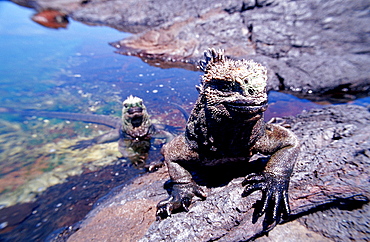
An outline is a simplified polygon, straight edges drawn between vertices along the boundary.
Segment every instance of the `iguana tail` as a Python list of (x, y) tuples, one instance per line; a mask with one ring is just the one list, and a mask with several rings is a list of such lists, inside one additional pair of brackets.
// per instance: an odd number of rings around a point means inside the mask
[(169, 103), (171, 104), (177, 108), (183, 115), (186, 122), (188, 121), (189, 115), (187, 111), (181, 106), (175, 103), (171, 103), (173, 102)]
[(4, 108), (0, 108), (0, 112), (5, 113), (13, 113), (24, 116), (39, 116), (43, 117), (63, 119), (68, 120), (81, 121), (85, 122), (101, 124), (110, 127), (115, 128), (119, 128), (122, 124), (122, 120), (118, 117), (113, 117), (104, 115), (90, 114), (73, 113), (67, 112), (54, 112), (50, 111), (28, 110), (18, 109)]

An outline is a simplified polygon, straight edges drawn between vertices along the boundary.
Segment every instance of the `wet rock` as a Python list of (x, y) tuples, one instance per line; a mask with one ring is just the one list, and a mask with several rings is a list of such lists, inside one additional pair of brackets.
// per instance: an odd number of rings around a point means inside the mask
[(64, 183), (55, 185), (50, 187), (36, 198), (32, 203), (20, 203), (4, 208), (0, 208), (0, 241), (46, 241), (62, 241), (79, 228), (79, 221), (83, 219), (89, 211), (93, 209), (93, 205), (101, 198), (105, 196), (111, 189), (124, 183), (144, 172), (144, 171), (136, 169), (129, 165), (118, 162), (116, 164), (110, 165), (95, 171), (85, 170), (84, 174), (69, 177)]
[(96, 208), (90, 212), (78, 231), (70, 237), (68, 241), (84, 241), (89, 240), (104, 241), (108, 240), (117, 241), (136, 241), (143, 237), (149, 227), (155, 220), (156, 205), (158, 201), (165, 198), (167, 193), (163, 188), (163, 184), (168, 178), (167, 172), (161, 168), (158, 172), (150, 173), (136, 179), (129, 185), (123, 187), (118, 187), (106, 196), (105, 200), (99, 201)]
[[(282, 236), (287, 240), (296, 238), (297, 234), (293, 232), (298, 228), (309, 237), (322, 241), (326, 240), (323, 235), (332, 240), (348, 241), (353, 238), (364, 240), (369, 240), (368, 226), (370, 222), (367, 206), (370, 197), (369, 174), (370, 158), (370, 113), (366, 108), (358, 106), (341, 105), (302, 113), (297, 117), (286, 118), (284, 125), (289, 126), (301, 138), (302, 148), (290, 185), (289, 193), (292, 212), (288, 222), (282, 226), (278, 225), (269, 235), (278, 238)], [(195, 201), (188, 212), (175, 213), (169, 218), (155, 222), (156, 203), (167, 196), (162, 184), (168, 179), (164, 168), (159, 171), (139, 177), (130, 184), (117, 189), (89, 214), (77, 232), (70, 237), (69, 241), (103, 240), (138, 241), (244, 241), (262, 236), (262, 219), (252, 223), (254, 207), (258, 205), (260, 194), (256, 192), (245, 198), (240, 197), (243, 190), (241, 184), (243, 178), (237, 177), (224, 186), (210, 187), (206, 188), (209, 197), (203, 201)], [(346, 232), (341, 231), (335, 224), (335, 220), (346, 228)], [(320, 234), (310, 232), (302, 226), (310, 228)], [(266, 242), (266, 236), (258, 239)], [(328, 220), (331, 226), (327, 226), (325, 220)], [(326, 219), (329, 213), (331, 218)]]
[(76, 20), (90, 24), (107, 25), (134, 35), (112, 44), (119, 53), (138, 56), (153, 64), (162, 63), (163, 68), (177, 66), (188, 68), (199, 60), (205, 50), (210, 47), (225, 49), (227, 55), (237, 58), (252, 58), (268, 66), (270, 75), (269, 89), (292, 91), (313, 99), (318, 99), (317, 94), (341, 100), (353, 99), (370, 93), (370, 80), (367, 66), (370, 65), (369, 15), (370, 3), (366, 0), (344, 1), (336, 0), (325, 2), (314, 0), (304, 1), (282, 0), (245, 1), (219, 0), (192, 0), (184, 1), (180, 0), (162, 1), (143, 0), (139, 2), (134, 0), (123, 1), (115, 0), (110, 1), (100, 0), (83, 1), (75, 0), (12, 0), (19, 4), (31, 6), (37, 9), (55, 9), (65, 13)]
[(37, 206), (35, 203), (23, 203), (16, 207), (14, 207), (2, 208), (0, 214), (0, 234), (2, 234), (10, 231), (15, 227), (27, 219), (27, 218)]

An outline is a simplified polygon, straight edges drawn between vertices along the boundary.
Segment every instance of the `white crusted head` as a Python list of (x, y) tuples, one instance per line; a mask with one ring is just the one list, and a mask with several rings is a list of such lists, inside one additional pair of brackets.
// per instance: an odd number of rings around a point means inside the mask
[(132, 106), (139, 106), (143, 105), (143, 100), (141, 98), (131, 95), (124, 101), (123, 102), (123, 106), (128, 108)]
[(141, 98), (130, 95), (123, 103), (122, 114), (122, 128), (125, 132), (133, 137), (140, 137), (146, 135), (149, 127), (151, 124), (147, 110)]
[(267, 69), (260, 64), (251, 60), (234, 60), (227, 58), (224, 54), (224, 50), (218, 50), (210, 49), (205, 52), (205, 59), (199, 63), (201, 70), (205, 73), (202, 78), (202, 84), (206, 84), (209, 82), (231, 82), (229, 86), (233, 86), (234, 83), (239, 85), (244, 91), (246, 95), (258, 95), (262, 94), (266, 92), (267, 76)]
[(205, 53), (205, 59), (199, 63), (201, 69), (204, 73), (201, 83), (198, 89), (209, 112), (214, 118), (219, 120), (222, 117), (238, 117), (241, 115), (252, 115), (260, 113), (266, 110), (267, 106), (267, 95), (266, 91), (267, 77), (267, 71), (264, 66), (251, 60), (233, 60), (225, 56), (223, 50), (208, 49)]

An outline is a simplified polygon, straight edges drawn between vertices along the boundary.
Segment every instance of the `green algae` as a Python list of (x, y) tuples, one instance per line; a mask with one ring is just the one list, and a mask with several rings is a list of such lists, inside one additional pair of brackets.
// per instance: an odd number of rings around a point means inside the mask
[[(51, 186), (59, 183), (63, 183), (69, 176), (79, 175), (85, 170), (95, 170), (118, 161), (119, 155), (117, 142), (98, 145), (82, 150), (73, 150), (68, 147), (85, 138), (91, 138), (105, 131), (97, 129), (93, 129), (94, 125), (83, 124), (84, 126), (81, 132), (77, 128), (78, 135), (73, 134), (74, 138), (67, 137), (63, 132), (72, 129), (75, 124), (64, 122), (45, 122), (39, 119), (31, 120), (23, 124), (9, 122), (5, 120), (0, 120), (0, 150), (3, 150), (0, 154), (0, 207), (9, 206), (19, 203), (32, 201), (36, 196)], [(50, 135), (51, 131), (61, 131)], [(89, 136), (80, 135), (89, 132)]]

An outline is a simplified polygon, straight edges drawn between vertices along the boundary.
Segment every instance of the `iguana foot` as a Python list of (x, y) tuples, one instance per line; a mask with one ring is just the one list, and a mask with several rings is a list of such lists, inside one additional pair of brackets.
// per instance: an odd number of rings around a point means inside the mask
[(150, 164), (145, 165), (145, 167), (149, 172), (153, 172), (158, 170), (160, 168), (164, 166), (164, 161), (162, 160), (158, 160), (154, 161), (149, 163)]
[(196, 196), (202, 199), (206, 199), (206, 194), (203, 189), (193, 182), (192, 183), (180, 184), (173, 184), (171, 195), (166, 199), (159, 202), (157, 206), (157, 220), (163, 219), (171, 216), (173, 210), (181, 208), (187, 211), (191, 203), (193, 197)]
[(254, 219), (255, 221), (264, 214), (266, 214), (263, 223), (263, 229), (265, 232), (269, 231), (275, 227), (280, 221), (282, 217), (287, 217), (290, 212), (288, 197), (288, 193), (289, 177), (282, 176), (278, 176), (268, 173), (264, 173), (260, 174), (252, 173), (247, 176), (241, 185), (246, 186), (242, 195), (244, 197), (245, 197), (258, 190), (261, 190), (263, 194), (261, 201), (262, 205), (259, 211), (255, 212), (256, 218)]

